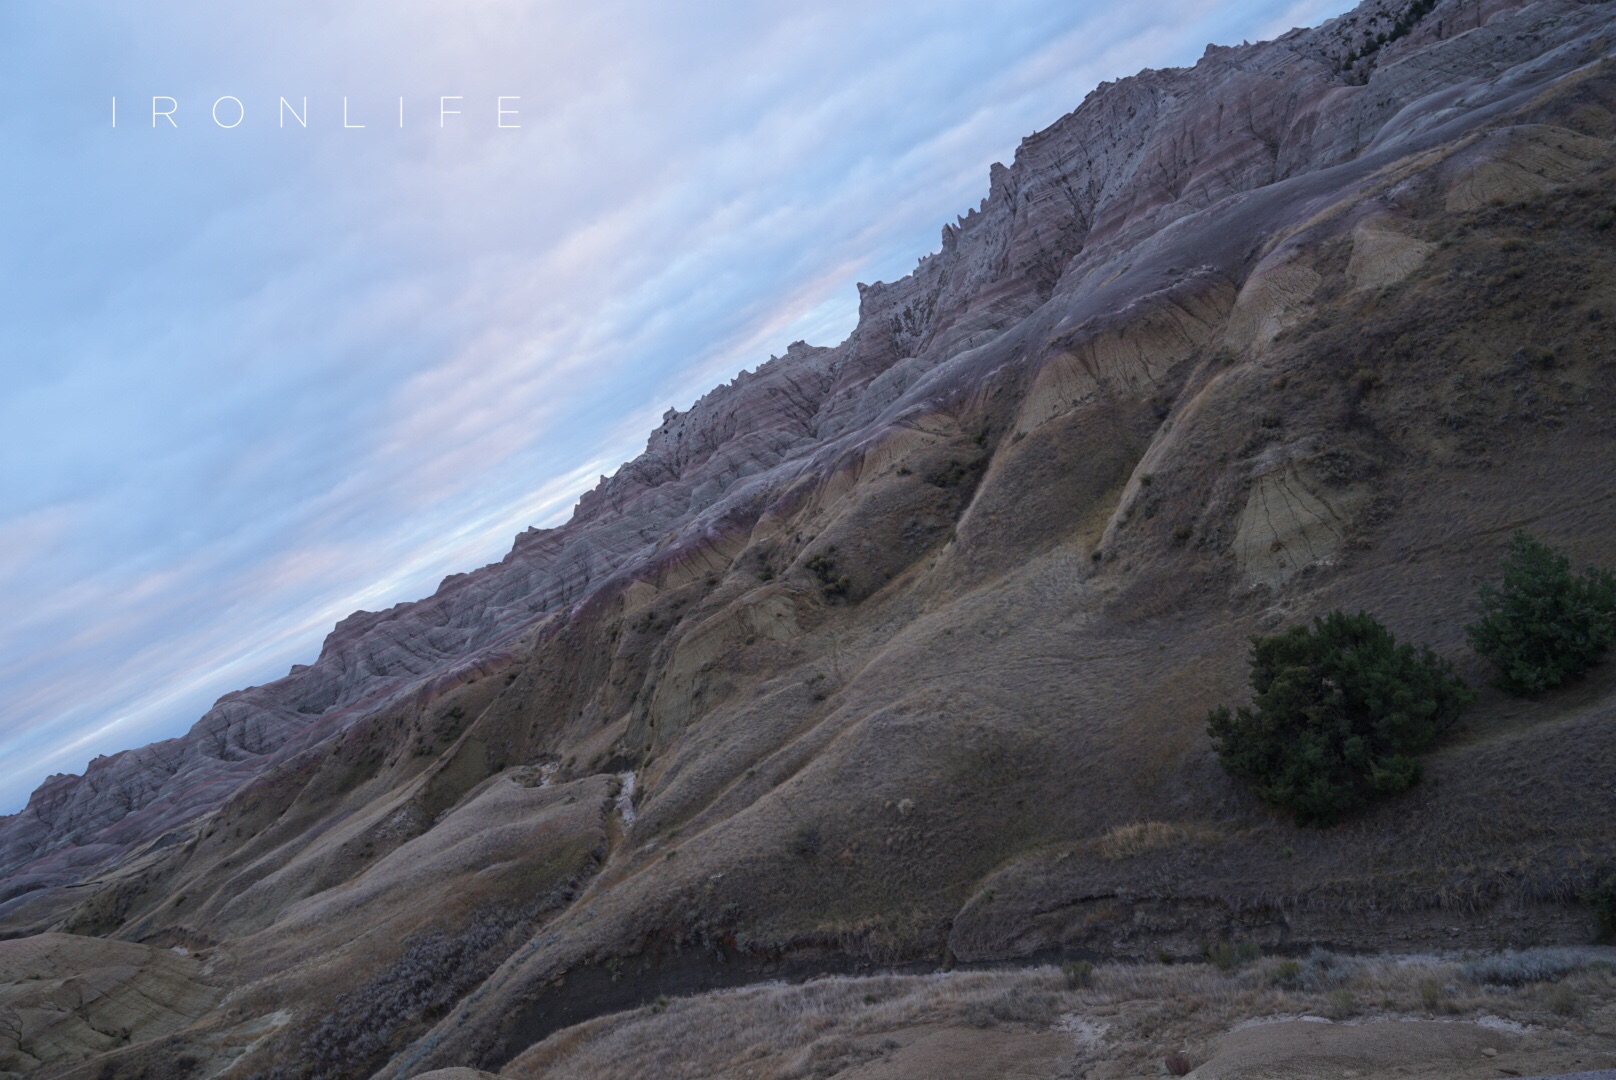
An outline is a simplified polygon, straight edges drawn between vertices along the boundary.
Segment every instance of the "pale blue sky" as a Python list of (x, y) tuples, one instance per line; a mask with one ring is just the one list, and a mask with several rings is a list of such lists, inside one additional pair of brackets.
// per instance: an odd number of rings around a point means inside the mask
[[(1196, 60), (1207, 44), (1263, 38), (1344, 10), (1341, 0), (908, 2), (710, 3), (313, 2), (3, 0), (0, 4), (0, 617), (0, 812), (16, 810), (47, 773), (81, 770), (89, 758), (183, 732), (221, 692), (273, 678), (310, 659), (337, 618), (429, 593), (443, 576), (499, 558), (522, 527), (563, 521), (581, 491), (641, 449), (660, 416), (800, 338), (833, 345), (853, 326), (857, 282), (899, 278), (936, 245), (941, 225), (985, 195), (989, 163), (1010, 160), (1019, 138), (1069, 112), (1099, 80)], [(208, 111), (226, 93), (246, 106), (240, 126), (217, 128)], [(519, 95), (521, 129), (496, 128), (496, 95)], [(151, 96), (173, 96), (179, 128), (150, 127)], [(308, 128), (277, 126), (279, 96), (308, 105)], [(439, 96), (462, 95), (461, 112), (438, 127)]]

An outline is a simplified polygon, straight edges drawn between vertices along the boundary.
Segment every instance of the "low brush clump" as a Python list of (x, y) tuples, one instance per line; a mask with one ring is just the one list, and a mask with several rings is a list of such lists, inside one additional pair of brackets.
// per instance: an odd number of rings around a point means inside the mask
[(1583, 950), (1564, 948), (1560, 949), (1541, 949), (1524, 952), (1509, 952), (1472, 959), (1463, 964), (1464, 975), (1474, 983), (1499, 986), (1519, 987), (1534, 983), (1556, 982), (1571, 973), (1582, 971), (1587, 965), (1587, 958)]
[(851, 585), (850, 577), (839, 573), (835, 557), (836, 548), (832, 546), (825, 551), (818, 553), (806, 561), (806, 567), (820, 583), (822, 593), (827, 600), (845, 599), (848, 595)]

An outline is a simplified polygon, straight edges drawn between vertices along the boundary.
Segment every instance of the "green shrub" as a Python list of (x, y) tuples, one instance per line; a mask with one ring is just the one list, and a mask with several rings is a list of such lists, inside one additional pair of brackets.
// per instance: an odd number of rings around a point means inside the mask
[(1337, 611), (1276, 635), (1253, 637), (1250, 659), (1254, 701), (1250, 707), (1218, 708), (1209, 715), (1208, 728), (1222, 764), (1231, 775), (1248, 782), (1264, 803), (1289, 810), (1299, 825), (1327, 826), (1376, 798), (1398, 793), (1418, 782), (1422, 770), (1415, 756), (1429, 749), (1475, 698), (1475, 692), (1453, 673), (1452, 665), (1428, 649), (1397, 644), (1391, 632), (1366, 612), (1352, 615)]
[(1206, 946), (1205, 953), (1207, 961), (1219, 969), (1225, 971), (1235, 970), (1256, 959), (1261, 955), (1260, 948), (1253, 943), (1245, 942), (1237, 944), (1226, 942), (1217, 942)]
[(1573, 575), (1568, 558), (1522, 531), (1514, 535), (1503, 560), (1503, 586), (1482, 585), (1478, 607), (1481, 618), (1466, 629), (1470, 645), (1496, 668), (1495, 685), (1510, 693), (1526, 695), (1543, 693), (1581, 675), (1597, 663), (1616, 640), (1616, 575), (1592, 567)]

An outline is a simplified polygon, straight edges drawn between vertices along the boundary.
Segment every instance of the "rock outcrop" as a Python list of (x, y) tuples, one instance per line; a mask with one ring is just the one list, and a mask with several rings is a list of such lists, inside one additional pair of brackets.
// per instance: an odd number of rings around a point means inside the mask
[(71, 1065), (113, 1049), (158, 1038), (182, 1028), (209, 1010), (221, 995), (202, 975), (200, 962), (178, 953), (134, 944), (55, 934), (48, 934), (0, 943), (0, 1072), (19, 1076), (42, 1066)]

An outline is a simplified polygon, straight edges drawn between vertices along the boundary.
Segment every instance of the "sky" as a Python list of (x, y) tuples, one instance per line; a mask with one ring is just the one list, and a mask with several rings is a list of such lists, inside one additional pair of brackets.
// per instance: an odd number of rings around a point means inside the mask
[(858, 281), (895, 280), (938, 245), (941, 226), (985, 196), (989, 163), (1011, 160), (1018, 140), (1069, 112), (1100, 81), (1197, 60), (1207, 44), (1263, 39), (1344, 11), (1344, 0), (1168, 0), (1128, 6), (1094, 0), (938, 0), (451, 2), (0, 0), (0, 811), (17, 811), (40, 780), (106, 754), (184, 732), (221, 693), (270, 680), (311, 659), (338, 618), (429, 594), (443, 577), (501, 558), (521, 529), (564, 522), (580, 494), (641, 450), (661, 415), (800, 340), (835, 345), (854, 327)]

